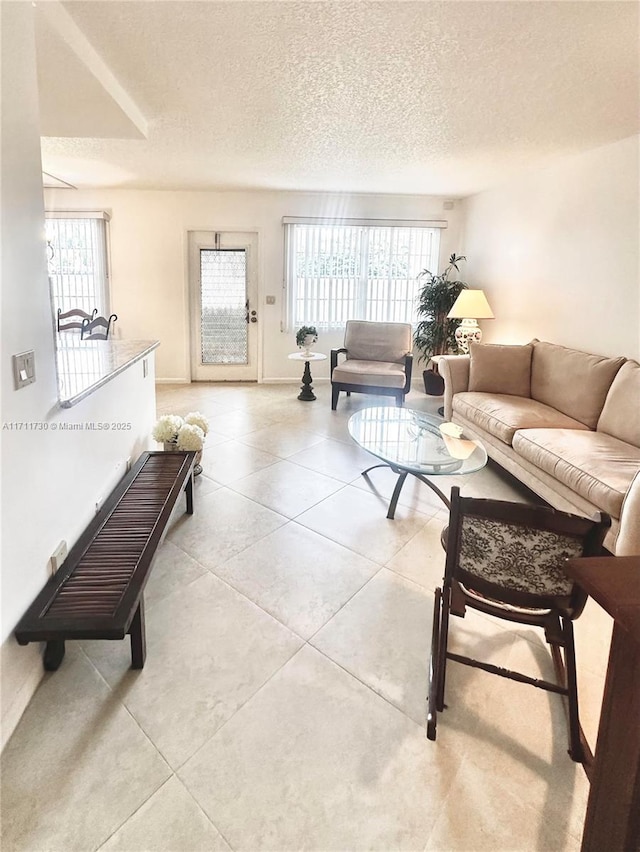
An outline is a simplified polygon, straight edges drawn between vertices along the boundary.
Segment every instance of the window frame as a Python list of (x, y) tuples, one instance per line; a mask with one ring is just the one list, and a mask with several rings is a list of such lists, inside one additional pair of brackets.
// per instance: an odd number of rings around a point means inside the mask
[[(49, 272), (50, 298), (55, 322), (58, 308), (65, 312), (75, 307), (86, 309), (88, 314), (96, 307), (99, 315), (107, 317), (111, 314), (111, 277), (110, 240), (109, 225), (111, 217), (107, 211), (83, 210), (45, 210), (45, 228), (49, 221), (58, 220), (80, 221), (89, 219), (103, 224), (98, 226), (98, 236), (102, 253), (94, 267), (94, 277), (93, 292), (84, 297), (84, 305), (74, 302), (75, 295), (64, 292), (64, 285), (68, 286), (68, 282), (54, 282), (54, 275), (60, 279), (69, 278), (75, 273)], [(49, 250), (49, 242), (47, 239), (47, 265), (50, 261)], [(95, 268), (100, 269), (100, 276), (96, 274)], [(97, 280), (101, 276), (102, 280)]]
[[(326, 332), (330, 332), (343, 329), (347, 319), (367, 319), (367, 308), (371, 300), (371, 283), (381, 279), (368, 278), (369, 252), (369, 241), (375, 229), (399, 229), (406, 228), (427, 230), (433, 232), (428, 239), (433, 240), (427, 265), (431, 268), (437, 267), (439, 261), (441, 233), (448, 225), (447, 220), (408, 220), (319, 217), (283, 217), (284, 241), (283, 312), (281, 327), (283, 331), (290, 332), (300, 325), (311, 324)], [(351, 301), (355, 301), (356, 307), (346, 310), (351, 315), (338, 319), (322, 319), (310, 316), (301, 317), (295, 306), (300, 296), (297, 281), (294, 277), (296, 226), (359, 228), (363, 230), (358, 248), (359, 268), (365, 273), (352, 277), (360, 279), (354, 283), (355, 295)], [(417, 318), (413, 309), (410, 319), (405, 318), (401, 320), (385, 317), (383, 321), (409, 321), (415, 324)], [(394, 304), (387, 296), (387, 307)], [(336, 276), (335, 281), (350, 280)], [(394, 256), (389, 253), (388, 258), (393, 261)], [(393, 240), (393, 233), (388, 237)], [(416, 297), (418, 287), (416, 283)]]

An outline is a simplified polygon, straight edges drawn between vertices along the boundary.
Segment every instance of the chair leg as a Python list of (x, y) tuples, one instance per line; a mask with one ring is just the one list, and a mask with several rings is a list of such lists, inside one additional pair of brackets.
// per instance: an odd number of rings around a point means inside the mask
[(396, 403), (396, 407), (402, 407), (404, 403), (404, 395), (403, 393), (399, 393), (395, 395)]
[(346, 391), (346, 396), (349, 397), (351, 396), (351, 392), (350, 391)]
[(580, 763), (584, 762), (584, 754), (581, 742), (578, 704), (577, 681), (573, 624), (570, 619), (562, 618), (562, 624), (564, 639), (564, 650), (566, 677), (566, 685), (568, 693), (569, 739), (569, 754), (572, 760)]
[(437, 719), (437, 705), (436, 696), (438, 677), (439, 645), (440, 623), (442, 596), (442, 592), (440, 588), (436, 588), (435, 593), (432, 632), (432, 637), (429, 664), (429, 677), (427, 701), (427, 724), (426, 733), (429, 740), (435, 741), (436, 737)]
[(335, 411), (337, 407), (337, 405), (339, 394), (339, 388), (332, 386), (331, 409)]
[(445, 584), (442, 594), (442, 600), (440, 620), (440, 628), (438, 644), (438, 658), (437, 665), (438, 677), (436, 687), (436, 706), (438, 711), (442, 712), (445, 706), (444, 701), (448, 640), (448, 632), (450, 611), (451, 587)]

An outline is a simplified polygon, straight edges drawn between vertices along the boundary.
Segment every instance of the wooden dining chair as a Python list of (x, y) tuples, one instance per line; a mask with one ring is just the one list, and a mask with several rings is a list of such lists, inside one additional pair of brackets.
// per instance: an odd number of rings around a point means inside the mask
[(92, 319), (87, 319), (83, 320), (81, 330), (81, 340), (105, 340), (109, 338), (113, 323), (117, 320), (117, 314), (111, 314), (108, 319), (102, 316), (97, 316)]
[(91, 314), (77, 307), (63, 313), (61, 308), (57, 309), (57, 332), (72, 330), (81, 330), (83, 321), (86, 320), (90, 321), (94, 319), (97, 314), (97, 308), (94, 308)]
[[(487, 499), (461, 498), (458, 486), (451, 491), (450, 523), (442, 538), (446, 553), (445, 573), (442, 588), (436, 588), (429, 673), (427, 738), (436, 739), (437, 714), (445, 708), (445, 681), (447, 662), (453, 661), (556, 693), (564, 697), (569, 729), (569, 755), (576, 762), (584, 761), (583, 737), (579, 721), (573, 622), (583, 610), (588, 595), (564, 573), (563, 565), (568, 558), (601, 555), (603, 539), (612, 521), (607, 514), (591, 520), (543, 507)], [(552, 656), (557, 683), (539, 679), (447, 650), (450, 615), (464, 617), (467, 607), (509, 621), (542, 628)]]

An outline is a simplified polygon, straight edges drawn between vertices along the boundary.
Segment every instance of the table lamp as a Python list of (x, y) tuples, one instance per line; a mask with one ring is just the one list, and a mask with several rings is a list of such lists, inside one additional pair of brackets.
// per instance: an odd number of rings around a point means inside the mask
[(481, 343), (482, 333), (476, 319), (493, 319), (494, 315), (482, 290), (463, 289), (460, 293), (448, 315), (450, 319), (463, 319), (455, 333), (456, 342), (464, 354), (469, 354), (469, 344), (472, 342)]

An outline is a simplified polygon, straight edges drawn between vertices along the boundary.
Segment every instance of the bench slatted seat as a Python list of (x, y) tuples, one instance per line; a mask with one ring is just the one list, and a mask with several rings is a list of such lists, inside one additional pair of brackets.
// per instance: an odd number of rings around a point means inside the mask
[(185, 492), (187, 514), (193, 514), (193, 484), (194, 452), (145, 452), (118, 484), (71, 550), (60, 569), (46, 584), (15, 629), (16, 640), (22, 645), (37, 641), (46, 641), (44, 668), (49, 671), (56, 670), (64, 658), (66, 639), (122, 639), (131, 634), (132, 668), (143, 668), (146, 654), (143, 593), (155, 555), (178, 499)]

